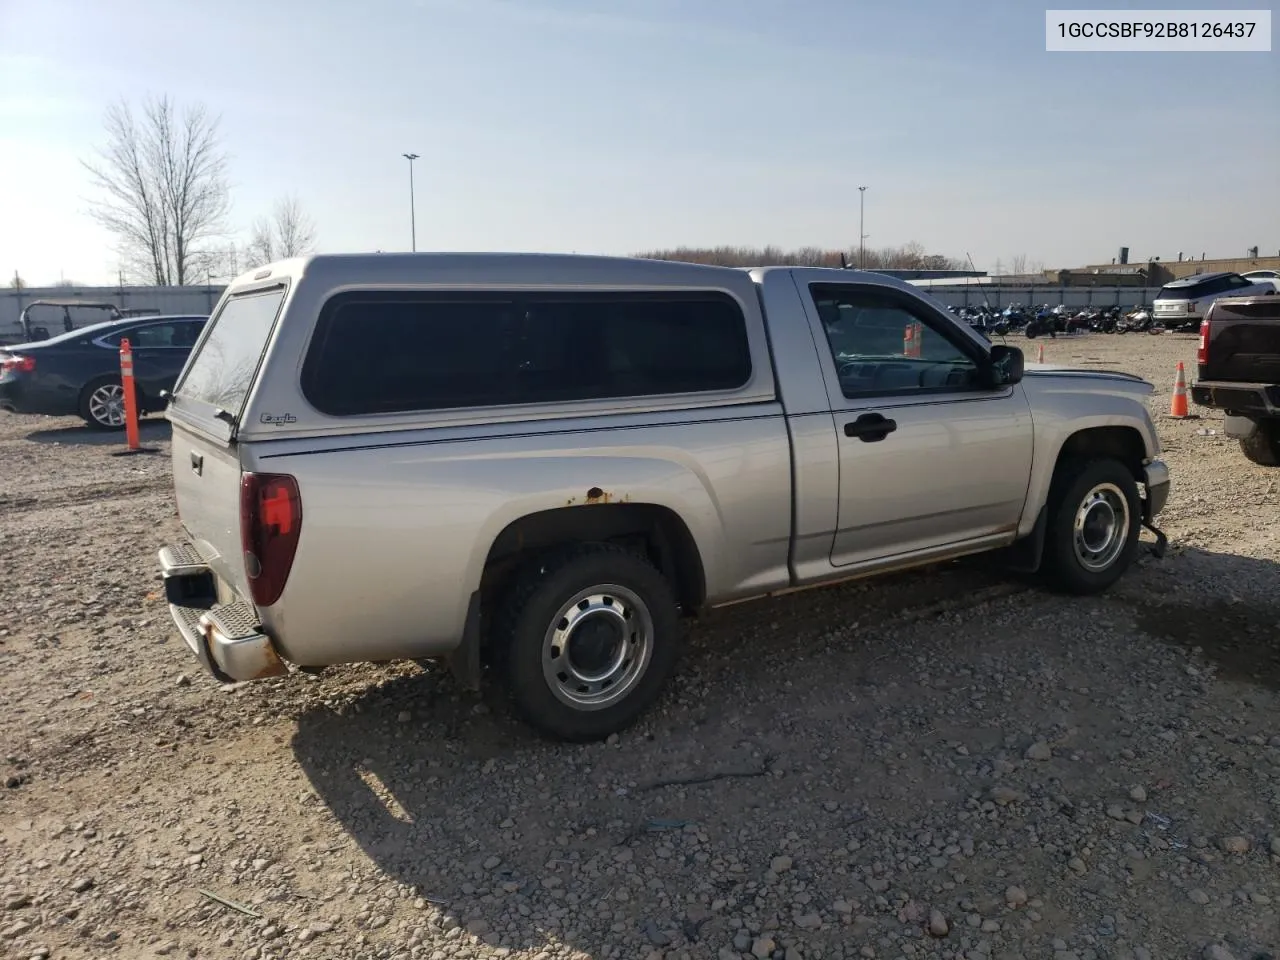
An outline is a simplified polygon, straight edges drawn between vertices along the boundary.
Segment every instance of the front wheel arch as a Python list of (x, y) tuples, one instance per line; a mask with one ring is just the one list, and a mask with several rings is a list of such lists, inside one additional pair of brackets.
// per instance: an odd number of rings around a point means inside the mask
[(1148, 456), (1145, 442), (1139, 430), (1129, 426), (1103, 426), (1083, 429), (1071, 434), (1060, 447), (1056, 460), (1053, 474), (1056, 479), (1066, 463), (1091, 459), (1110, 458), (1123, 463), (1137, 482), (1142, 483), (1144, 476), (1143, 468)]

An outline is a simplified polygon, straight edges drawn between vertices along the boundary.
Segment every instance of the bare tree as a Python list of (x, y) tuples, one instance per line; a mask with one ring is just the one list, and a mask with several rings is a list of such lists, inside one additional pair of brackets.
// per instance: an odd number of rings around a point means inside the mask
[(226, 178), (227, 156), (220, 143), (218, 120), (199, 103), (181, 111), (168, 97), (146, 99), (138, 117), (127, 102), (110, 106), (105, 117), (106, 143), (93, 161), (82, 161), (100, 195), (92, 206), (91, 215), (116, 238), (127, 270), (160, 285), (183, 285), (198, 279), (209, 254), (206, 243), (220, 233), (230, 204)]
[(1027, 271), (1027, 255), (1025, 253), (1012, 256), (1010, 260), (1010, 265), (1011, 273), (1015, 275), (1024, 275)]
[(316, 234), (314, 223), (304, 210), (296, 197), (290, 196), (278, 200), (270, 218), (260, 217), (254, 222), (249, 247), (249, 257), (258, 265), (310, 253), (314, 249)]
[(996, 258), (993, 270), (993, 275), (998, 277), (1003, 275), (1003, 262), (1000, 258)]
[(17, 270), (15, 272), (9, 284), (10, 288), (15, 290), (20, 291), (27, 285)]

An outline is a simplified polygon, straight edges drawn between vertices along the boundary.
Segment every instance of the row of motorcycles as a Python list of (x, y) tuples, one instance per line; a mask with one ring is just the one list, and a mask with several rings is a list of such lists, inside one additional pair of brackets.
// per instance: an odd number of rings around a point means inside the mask
[(1028, 339), (1043, 336), (1055, 337), (1059, 334), (1070, 334), (1088, 331), (1110, 334), (1137, 332), (1163, 333), (1163, 325), (1153, 319), (1150, 309), (1144, 306), (1126, 310), (1118, 306), (1107, 308), (1092, 307), (1076, 310), (1062, 305), (1056, 306), (1024, 307), (1018, 304), (1013, 304), (1001, 310), (989, 306), (967, 307), (950, 307), (951, 312), (989, 339), (992, 336), (1005, 336), (1020, 329)]

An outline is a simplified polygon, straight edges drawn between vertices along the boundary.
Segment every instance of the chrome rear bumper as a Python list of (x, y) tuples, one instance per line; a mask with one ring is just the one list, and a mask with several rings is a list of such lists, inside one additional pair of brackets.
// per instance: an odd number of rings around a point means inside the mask
[(276, 652), (269, 636), (260, 629), (256, 611), (251, 604), (241, 601), (218, 603), (214, 575), (195, 550), (187, 544), (161, 548), (158, 559), (171, 616), (186, 644), (209, 673), (222, 682), (239, 682), (287, 674), (289, 668)]

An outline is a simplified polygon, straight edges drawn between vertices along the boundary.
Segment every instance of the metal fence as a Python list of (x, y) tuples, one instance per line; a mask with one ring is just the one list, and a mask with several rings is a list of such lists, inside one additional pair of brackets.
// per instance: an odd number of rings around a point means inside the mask
[[(108, 287), (51, 287), (0, 290), (0, 336), (20, 333), (20, 315), (25, 306), (36, 300), (108, 301), (123, 309), (157, 310), (164, 314), (208, 315), (225, 289), (222, 285), (205, 286), (159, 287), (128, 286)], [(73, 320), (80, 325), (98, 322), (107, 318), (102, 312), (72, 308)]]
[(992, 284), (961, 284), (957, 285), (920, 285), (920, 290), (949, 306), (959, 307), (988, 305), (994, 308), (1002, 308), (1014, 304), (1029, 306), (1047, 305), (1079, 308), (1090, 307), (1131, 307), (1151, 304), (1159, 291), (1160, 287), (1114, 287), (1004, 286)]

